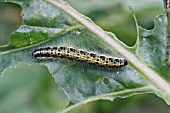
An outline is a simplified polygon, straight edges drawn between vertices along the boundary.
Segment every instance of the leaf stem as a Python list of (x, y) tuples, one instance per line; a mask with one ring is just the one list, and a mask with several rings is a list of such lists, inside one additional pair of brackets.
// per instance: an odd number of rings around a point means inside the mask
[(112, 97), (119, 97), (124, 98), (120, 95), (125, 95), (130, 96), (127, 94), (134, 94), (132, 95), (137, 94), (139, 94), (144, 92), (146, 93), (150, 93), (150, 87), (141, 87), (143, 88), (139, 87), (141, 88), (129, 89), (128, 89), (116, 92), (103, 94), (101, 95), (94, 96), (89, 98), (85, 100), (80, 102), (68, 107), (69, 108), (67, 108), (63, 110), (58, 111), (57, 113), (66, 113), (76, 108), (81, 106), (82, 105), (86, 104), (93, 101), (102, 100), (100, 99), (107, 100), (111, 100), (115, 99)]
[(153, 70), (152, 69), (148, 67), (137, 59), (138, 58), (126, 49), (120, 44), (118, 43), (104, 32), (101, 28), (96, 25), (89, 19), (76, 11), (70, 6), (65, 2), (61, 0), (46, 0), (46, 1), (55, 6), (59, 8), (72, 17), (81, 24), (96, 35), (103, 41), (105, 42), (122, 55), (126, 57), (131, 65), (135, 68), (149, 81), (153, 91), (155, 91), (155, 93), (165, 99), (165, 100), (169, 105), (170, 103), (170, 84), (169, 84), (159, 75)]

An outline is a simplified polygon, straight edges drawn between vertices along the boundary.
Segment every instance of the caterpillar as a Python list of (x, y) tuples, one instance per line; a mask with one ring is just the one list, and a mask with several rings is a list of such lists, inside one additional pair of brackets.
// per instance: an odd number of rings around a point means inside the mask
[(32, 57), (38, 60), (45, 60), (60, 59), (67, 59), (72, 61), (76, 61), (82, 63), (86, 63), (92, 65), (96, 65), (101, 67), (112, 68), (119, 68), (127, 65), (128, 63), (127, 59), (123, 57), (114, 57), (102, 54), (97, 53), (95, 52), (91, 52), (81, 49), (74, 48), (74, 47), (59, 46), (57, 47), (49, 47), (41, 48), (37, 49), (32, 52)]

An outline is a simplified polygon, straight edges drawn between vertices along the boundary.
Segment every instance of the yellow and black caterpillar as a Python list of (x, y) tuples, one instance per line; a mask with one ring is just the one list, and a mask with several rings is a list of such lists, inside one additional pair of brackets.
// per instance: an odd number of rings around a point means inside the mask
[(34, 50), (32, 54), (33, 58), (37, 59), (38, 60), (48, 60), (61, 58), (59, 59), (67, 59), (73, 61), (82, 62), (80, 63), (85, 63), (93, 65), (96, 65), (101, 67), (112, 68), (119, 68), (127, 65), (128, 63), (127, 59), (123, 57), (114, 57), (102, 54), (97, 53), (95, 52), (91, 52), (81, 49), (79, 49), (72, 47), (58, 46), (60, 47), (49, 47), (41, 48)]

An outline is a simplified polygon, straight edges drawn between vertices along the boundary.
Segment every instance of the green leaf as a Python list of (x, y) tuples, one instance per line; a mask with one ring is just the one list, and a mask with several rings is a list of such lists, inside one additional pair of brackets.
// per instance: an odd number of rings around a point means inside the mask
[[(10, 67), (15, 67), (18, 63), (23, 62), (31, 64), (41, 64), (47, 66), (49, 71), (54, 78), (56, 83), (64, 90), (68, 97), (70, 102), (74, 103), (73, 105), (59, 112), (66, 112), (88, 102), (103, 99), (114, 100), (117, 96), (122, 98), (141, 93), (154, 93), (164, 99), (169, 105), (170, 101), (170, 88), (169, 83), (170, 69), (166, 65), (165, 58), (166, 60), (166, 16), (162, 15), (158, 16), (155, 21), (155, 27), (151, 30), (144, 29), (139, 26), (133, 13), (133, 15), (136, 23), (138, 38), (134, 47), (129, 47), (124, 44), (111, 32), (106, 32), (96, 25), (88, 18), (72, 9), (67, 3), (60, 0), (30, 0), (28, 1), (12, 0), (16, 3), (20, 4), (23, 9), (24, 16), (23, 19), (23, 25), (15, 32), (10, 35), (10, 43), (6, 46), (0, 47), (0, 73), (3, 75), (4, 70)], [(96, 67), (69, 61), (56, 60), (54, 61), (37, 61), (32, 58), (32, 52), (37, 49), (42, 47), (46, 47), (49, 46), (71, 46), (84, 49), (89, 51), (93, 51), (114, 56), (123, 56), (127, 58), (129, 62), (129, 65), (120, 69), (118, 74), (116, 69), (114, 70), (100, 69)]]
[(58, 89), (58, 87), (55, 83), (53, 78), (49, 73), (45, 66), (29, 65), (29, 66), (25, 64), (21, 63), (19, 64), (18, 64), (16, 69), (7, 69), (4, 74), (4, 77), (0, 79), (0, 107), (0, 112), (17, 113), (41, 113), (45, 111), (48, 112), (52, 113), (56, 113), (56, 110), (59, 110), (67, 106), (68, 102), (67, 98), (64, 94), (61, 89)]

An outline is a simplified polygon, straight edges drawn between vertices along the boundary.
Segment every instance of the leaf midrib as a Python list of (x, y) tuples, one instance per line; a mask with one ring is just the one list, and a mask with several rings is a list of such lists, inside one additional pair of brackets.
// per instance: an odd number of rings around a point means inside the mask
[(116, 97), (121, 97), (121, 95), (125, 95), (129, 93), (132, 93), (133, 95), (136, 94), (145, 93), (143, 92), (147, 93), (151, 93), (150, 88), (149, 86), (147, 86), (143, 87), (130, 89), (126, 89), (121, 91), (110, 93), (103, 94), (91, 97), (87, 99), (73, 105), (68, 107), (69, 108), (67, 108), (63, 110), (58, 111), (57, 113), (66, 113), (84, 104), (86, 104), (93, 101), (102, 100), (100, 99), (107, 100), (113, 100), (115, 96)]

